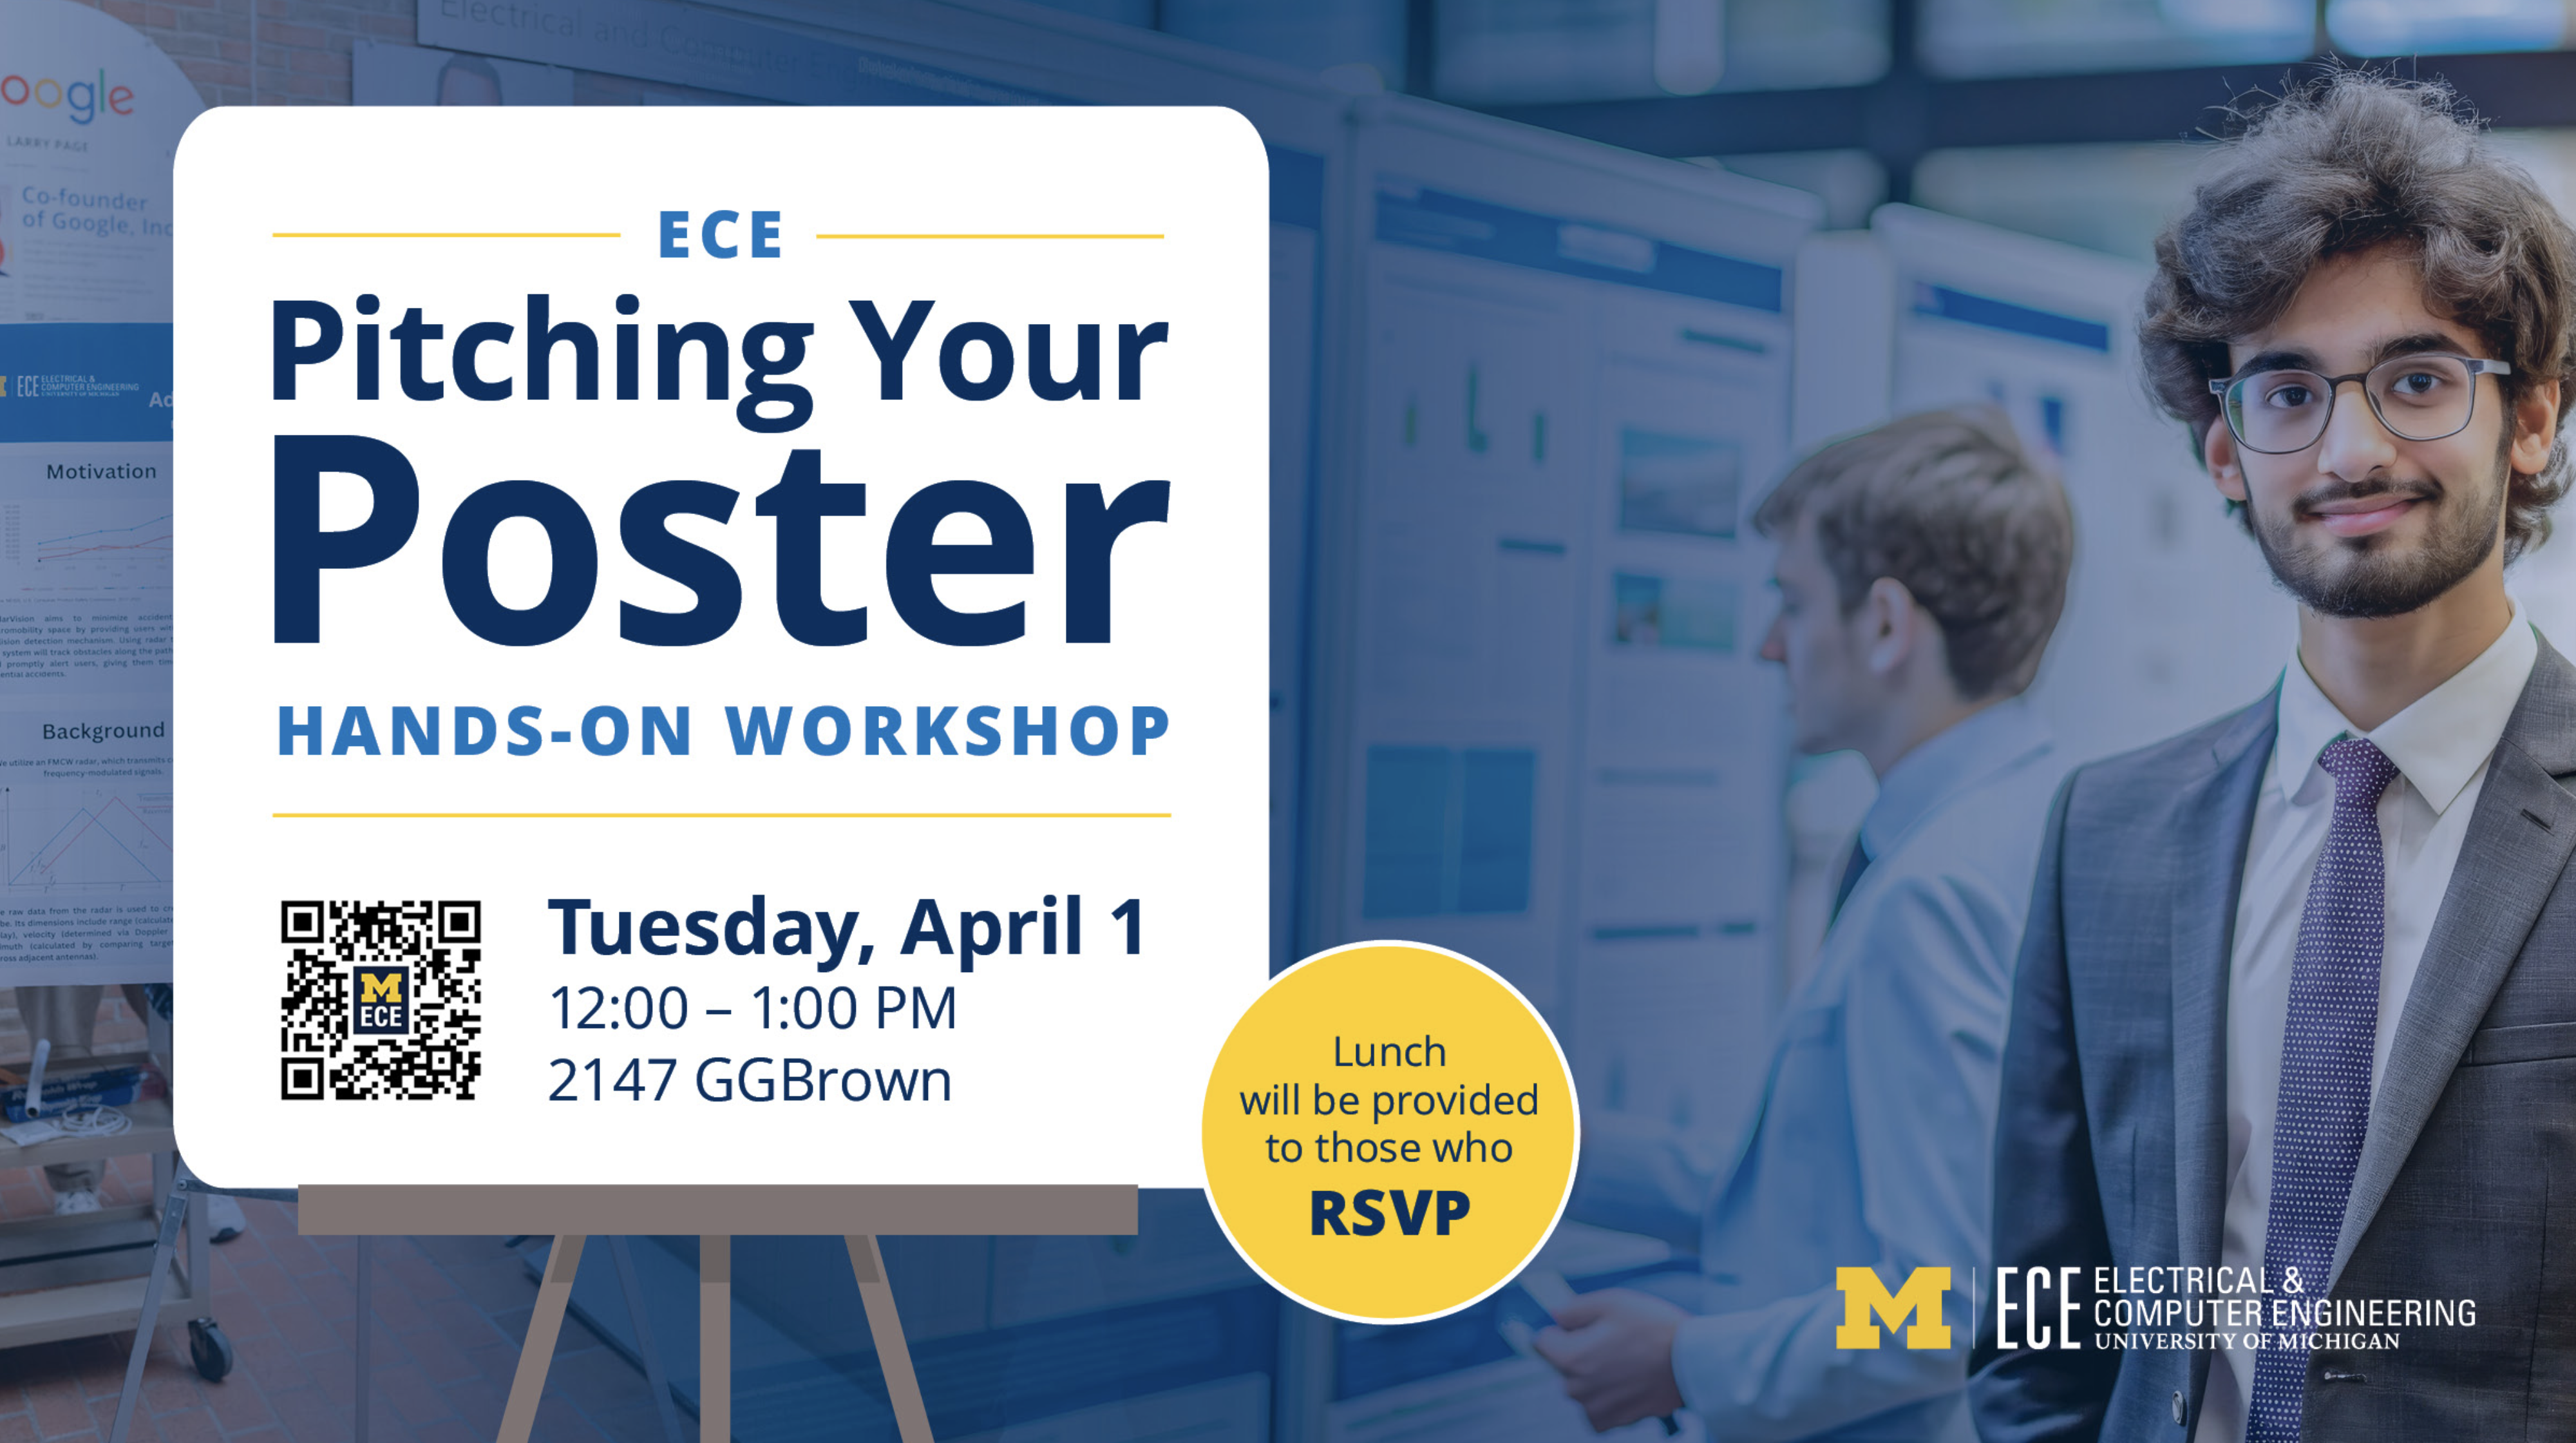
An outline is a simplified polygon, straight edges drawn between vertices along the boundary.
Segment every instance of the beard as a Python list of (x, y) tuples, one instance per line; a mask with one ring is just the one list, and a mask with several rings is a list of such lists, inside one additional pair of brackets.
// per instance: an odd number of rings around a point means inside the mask
[[(2498, 543), (2510, 477), (2500, 454), (2492, 482), (2480, 495), (2463, 495), (2437, 481), (2328, 483), (2300, 495), (2284, 515), (2268, 515), (2246, 508), (2247, 525), (2277, 582), (2307, 608), (2325, 616), (2348, 619), (2384, 618), (2412, 612), (2439, 598), (2484, 563)], [(2423, 497), (2433, 522), (2420, 545), (2410, 551), (2392, 550), (2387, 533), (2352, 539), (2332, 538), (2322, 545), (2299, 549), (2296, 534), (2300, 513), (2321, 503), (2387, 495)]]

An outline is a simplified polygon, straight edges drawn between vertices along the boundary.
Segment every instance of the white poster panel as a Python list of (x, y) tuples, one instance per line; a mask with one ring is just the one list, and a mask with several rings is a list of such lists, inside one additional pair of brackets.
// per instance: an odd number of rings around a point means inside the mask
[(172, 153), (202, 105), (191, 81), (142, 34), (97, 10), (65, 0), (0, 0), (0, 261), (0, 684), (0, 983), (156, 982), (169, 978), (173, 787), (170, 764), (170, 317)]

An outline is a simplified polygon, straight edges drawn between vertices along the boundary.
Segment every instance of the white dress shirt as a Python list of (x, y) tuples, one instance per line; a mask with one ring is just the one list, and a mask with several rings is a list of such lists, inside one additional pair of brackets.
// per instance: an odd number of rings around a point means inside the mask
[[(2260, 1274), (2268, 1220), (2277, 1093), (2296, 941), (2310, 880), (2331, 820), (2335, 783), (2316, 760), (2326, 745), (2347, 736), (2366, 737), (2396, 765), (2400, 774), (2380, 798), (2379, 814), (2386, 874), (2385, 935), (2372, 1074), (2373, 1096), (2496, 747), (2538, 657), (2537, 635), (2516, 613), (2501, 635), (2463, 669), (2371, 732), (2352, 726), (2293, 656), (2279, 689), (2277, 739), (2255, 807), (2235, 920), (2225, 1041), (2229, 1184), (2224, 1214), (2221, 1266)], [(2258, 1352), (2239, 1344), (2219, 1351), (2209, 1371), (2195, 1443), (2241, 1443)]]

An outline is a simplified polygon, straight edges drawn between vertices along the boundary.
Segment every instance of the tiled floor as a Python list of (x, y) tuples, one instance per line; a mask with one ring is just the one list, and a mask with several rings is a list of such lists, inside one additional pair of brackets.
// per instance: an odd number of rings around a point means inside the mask
[[(166, 1319), (158, 1329), (133, 1438), (143, 1443), (248, 1439), (263, 1443), (345, 1443), (354, 1436), (354, 1240), (299, 1237), (289, 1208), (255, 1199), (245, 1203), (249, 1231), (212, 1250), (213, 1312), (236, 1349), (237, 1367), (222, 1383), (204, 1383), (188, 1360), (185, 1318)], [(517, 1256), (493, 1237), (395, 1237), (375, 1243), (372, 1443), (467, 1443), (496, 1433), (537, 1289)], [(130, 1341), (130, 1333), (0, 1351), (0, 1443), (108, 1437)], [(641, 1375), (574, 1319), (566, 1319), (533, 1435), (547, 1443), (662, 1443), (661, 1425)], [(0, 1172), (0, 1216), (22, 1216), (51, 1207), (40, 1175)], [(149, 1191), (148, 1159), (121, 1158), (103, 1190), (108, 1203), (142, 1199)], [(695, 1443), (694, 1423), (682, 1414), (684, 1440)]]

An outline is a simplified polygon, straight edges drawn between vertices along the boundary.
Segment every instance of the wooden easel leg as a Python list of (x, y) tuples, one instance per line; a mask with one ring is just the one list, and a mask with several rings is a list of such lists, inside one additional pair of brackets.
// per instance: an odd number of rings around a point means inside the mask
[(872, 1235), (854, 1234), (845, 1238), (902, 1443), (933, 1443), (933, 1436), (876, 1238)]
[(577, 1273), (585, 1239), (584, 1235), (559, 1235), (554, 1241), (498, 1433), (498, 1443), (528, 1443), (544, 1382)]
[(702, 1235), (700, 1241), (700, 1443), (730, 1443), (731, 1366), (730, 1361), (730, 1311), (731, 1271), (729, 1235)]

